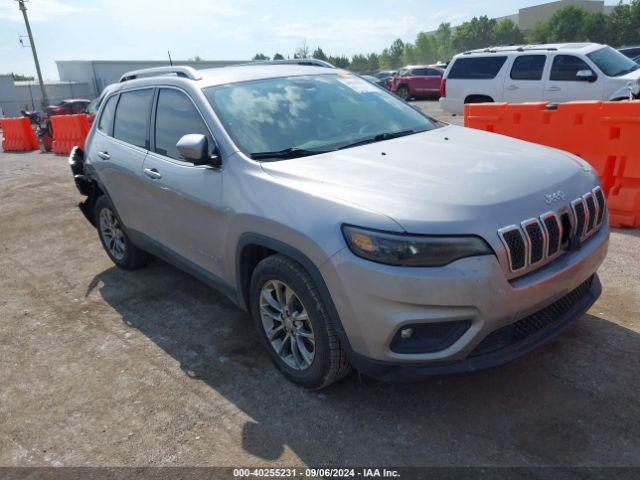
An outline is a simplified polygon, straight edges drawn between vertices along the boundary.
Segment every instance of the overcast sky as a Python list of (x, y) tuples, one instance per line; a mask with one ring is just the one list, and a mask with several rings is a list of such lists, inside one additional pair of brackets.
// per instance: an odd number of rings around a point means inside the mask
[[(435, 29), (442, 21), (457, 24), (472, 17), (485, 14), (494, 17), (515, 13), (519, 8), (544, 2), (521, 0), (486, 0), (482, 1), (438, 0), (197, 0), (30, 0), (27, 5), (44, 77), (50, 79), (58, 79), (55, 60), (86, 59), (164, 59), (169, 49), (174, 59), (185, 59), (198, 55), (205, 59), (249, 59), (258, 51), (270, 56), (275, 53), (292, 54), (305, 38), (311, 50), (319, 44), (327, 54), (346, 54), (378, 52), (398, 38), (412, 42), (418, 32)], [(35, 71), (30, 49), (20, 47), (18, 36), (27, 33), (16, 0), (0, 0), (0, 73), (14, 72), (33, 75)]]

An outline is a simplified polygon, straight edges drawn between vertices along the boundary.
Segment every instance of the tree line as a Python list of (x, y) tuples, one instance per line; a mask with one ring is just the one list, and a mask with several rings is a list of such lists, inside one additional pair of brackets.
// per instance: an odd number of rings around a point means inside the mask
[[(326, 54), (319, 46), (312, 53), (305, 42), (293, 53), (293, 58), (314, 58), (327, 61), (339, 68), (347, 68), (359, 73), (372, 73), (381, 70), (394, 70), (404, 65), (417, 64), (431, 64), (441, 61), (447, 62), (455, 54), (464, 51), (492, 46), (530, 43), (579, 42), (588, 41), (606, 44), (617, 47), (640, 44), (640, 0), (632, 0), (624, 5), (621, 1), (608, 16), (601, 13), (591, 13), (583, 8), (575, 6), (566, 7), (558, 11), (546, 22), (539, 22), (530, 33), (523, 33), (514, 22), (508, 19), (497, 20), (485, 16), (475, 17), (454, 29), (449, 23), (441, 23), (435, 32), (420, 32), (414, 42), (407, 42), (397, 39), (380, 53), (356, 54), (350, 58), (344, 55), (335, 56)], [(271, 60), (268, 56), (258, 52), (253, 60)], [(273, 60), (284, 59), (284, 55), (277, 53), (273, 56)]]

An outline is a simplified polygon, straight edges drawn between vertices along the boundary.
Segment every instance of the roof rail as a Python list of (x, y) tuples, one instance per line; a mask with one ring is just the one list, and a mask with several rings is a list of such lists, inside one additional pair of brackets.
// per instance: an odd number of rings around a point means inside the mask
[(170, 74), (176, 74), (174, 75), (194, 80), (199, 80), (202, 78), (196, 69), (188, 66), (163, 66), (137, 70), (128, 72), (122, 75), (119, 82), (123, 82), (141, 77), (156, 76)]
[(299, 59), (270, 60), (261, 60), (244, 63), (238, 66), (263, 65), (292, 65), (315, 66), (335, 69), (336, 67), (328, 62), (321, 60), (313, 58), (303, 58)]
[(531, 46), (531, 47), (525, 45), (511, 48), (493, 47), (482, 49), (472, 50), (463, 52), (463, 55), (467, 55), (481, 53), (498, 53), (514, 51), (520, 52), (531, 51), (555, 51), (559, 50), (555, 47), (543, 47), (545, 46), (535, 47)]

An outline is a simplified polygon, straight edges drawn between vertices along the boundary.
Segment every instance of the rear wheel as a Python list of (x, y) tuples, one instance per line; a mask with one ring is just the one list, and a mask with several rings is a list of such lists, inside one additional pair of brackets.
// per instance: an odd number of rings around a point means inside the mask
[(473, 95), (466, 98), (464, 103), (466, 104), (485, 103), (494, 103), (494, 100), (490, 97), (482, 95)]
[(399, 97), (405, 100), (408, 100), (410, 95), (409, 89), (407, 86), (403, 85), (397, 89), (397, 93)]
[(282, 255), (273, 255), (261, 261), (256, 267), (252, 276), (250, 291), (250, 303), (252, 316), (258, 329), (260, 337), (274, 365), (291, 381), (308, 389), (318, 389), (323, 388), (345, 376), (351, 370), (346, 355), (341, 346), (332, 320), (316, 286), (310, 276), (301, 265)]
[(113, 262), (119, 267), (128, 270), (133, 270), (144, 266), (147, 262), (148, 258), (146, 253), (135, 246), (126, 234), (123, 224), (115, 212), (115, 210), (107, 197), (103, 194), (96, 202), (94, 209), (95, 221), (101, 242), (106, 252)]

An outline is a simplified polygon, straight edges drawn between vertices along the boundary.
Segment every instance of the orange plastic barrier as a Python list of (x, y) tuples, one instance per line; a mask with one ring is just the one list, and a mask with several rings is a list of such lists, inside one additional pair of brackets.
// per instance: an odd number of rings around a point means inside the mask
[(465, 104), (464, 126), (497, 133), (561, 149), (579, 156), (590, 163), (601, 177), (610, 212), (610, 225), (635, 228), (640, 227), (640, 100), (619, 102), (571, 102), (555, 105), (544, 102), (516, 104), (499, 103), (489, 104)]
[(2, 126), (3, 134), (2, 147), (5, 152), (18, 151), (29, 151), (38, 149), (39, 145), (36, 137), (28, 118), (24, 117), (18, 118), (6, 118), (0, 119)]
[(53, 141), (52, 148), (53, 152), (61, 154), (68, 154), (74, 146), (78, 146), (83, 147), (87, 135), (90, 128), (90, 125), (86, 114), (78, 114), (74, 115), (59, 115), (50, 117), (53, 133)]

